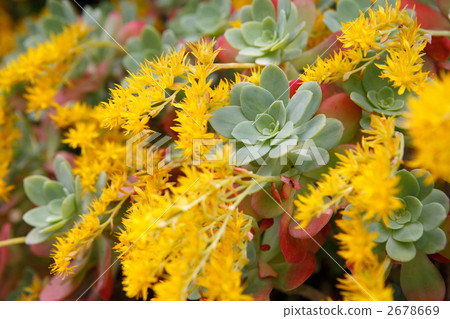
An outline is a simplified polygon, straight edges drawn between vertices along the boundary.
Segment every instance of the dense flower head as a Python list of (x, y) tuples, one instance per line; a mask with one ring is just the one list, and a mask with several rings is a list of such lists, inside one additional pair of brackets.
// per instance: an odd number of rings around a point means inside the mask
[(404, 114), (408, 119), (407, 124), (408, 132), (412, 137), (412, 144), (414, 148), (414, 155), (410, 165), (427, 169), (435, 176), (450, 182), (450, 152), (448, 145), (450, 145), (450, 141), (448, 132), (450, 128), (450, 105), (448, 95), (450, 84), (450, 75), (444, 75), (441, 81), (437, 79), (433, 82), (429, 83), (424, 89), (419, 92), (417, 97), (411, 97), (408, 102), (409, 111)]

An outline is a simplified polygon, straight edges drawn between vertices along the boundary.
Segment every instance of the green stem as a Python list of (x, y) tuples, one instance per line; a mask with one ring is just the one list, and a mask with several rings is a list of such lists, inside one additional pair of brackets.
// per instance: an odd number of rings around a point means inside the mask
[(18, 238), (13, 238), (1, 241), (0, 242), (0, 247), (10, 246), (12, 245), (21, 244), (25, 243), (25, 238), (27, 237), (16, 237)]
[(450, 30), (433, 30), (421, 29), (419, 30), (425, 34), (429, 34), (433, 36), (439, 36), (450, 37)]

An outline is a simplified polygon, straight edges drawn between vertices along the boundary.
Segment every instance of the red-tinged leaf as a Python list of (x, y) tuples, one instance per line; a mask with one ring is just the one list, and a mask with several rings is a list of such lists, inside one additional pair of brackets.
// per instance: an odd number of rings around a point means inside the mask
[(300, 239), (292, 237), (289, 232), (289, 226), (291, 219), (291, 215), (285, 214), (281, 217), (279, 234), (280, 240), (280, 247), (283, 254), (287, 262), (292, 263), (298, 263), (304, 260), (306, 256), (307, 252), (307, 243), (304, 239)]
[(291, 185), (283, 183), (282, 185), (281, 192), (281, 196), (283, 199), (287, 199), (291, 196), (293, 187)]
[(259, 278), (277, 278), (278, 276), (278, 275), (269, 264), (261, 260), (259, 260), (258, 263), (258, 272)]
[(315, 253), (320, 249), (327, 239), (329, 235), (331, 232), (331, 226), (328, 222), (324, 227), (318, 234), (313, 237), (313, 239), (306, 239), (307, 243), (308, 251)]
[(424, 51), (433, 58), (438, 61), (447, 61), (450, 55), (450, 39), (449, 39), (445, 37), (439, 37), (433, 36), (431, 42), (427, 43), (426, 47), (425, 47)]
[(230, 63), (235, 62), (235, 59), (239, 52), (240, 51), (236, 49), (231, 46), (226, 39), (224, 35), (220, 35), (222, 36), (218, 37), (216, 45), (216, 49), (220, 49), (221, 50), (217, 56), (217, 58), (220, 62), (225, 63)]
[(261, 233), (268, 229), (269, 228), (274, 224), (274, 220), (272, 219), (264, 219), (260, 222), (259, 227)]
[(436, 253), (436, 254), (427, 255), (435, 261), (439, 262), (440, 263), (450, 263), (450, 259), (447, 258), (440, 254)]
[(273, 183), (271, 185), (271, 192), (274, 199), (281, 204), (282, 204), (281, 198), (279, 193), (276, 187), (276, 185), (277, 184)]
[(260, 250), (262, 251), (266, 251), (270, 250), (271, 246), (267, 244), (264, 244), (260, 246)]
[(281, 205), (266, 191), (262, 190), (252, 195), (251, 202), (251, 207), (253, 211), (258, 217), (265, 218), (273, 218), (281, 215), (286, 212), (291, 213), (293, 209), (293, 199), (284, 200)]
[(301, 188), (301, 186), (298, 181), (291, 178), (287, 177), (283, 175), (281, 175), (281, 181), (285, 184), (287, 184), (297, 190), (300, 190)]
[(304, 83), (303, 82), (301, 79), (296, 79), (289, 82), (290, 90), (290, 98), (292, 98), (295, 94), (300, 86)]
[(450, 28), (450, 22), (438, 11), (418, 1), (408, 0), (401, 0), (401, 8), (407, 7), (409, 9), (413, 9), (415, 6), (415, 10), (418, 24), (424, 29), (433, 29), (444, 30)]
[(47, 284), (42, 290), (39, 297), (41, 301), (59, 301), (63, 300), (76, 290), (81, 283), (79, 276), (74, 277), (70, 277), (63, 280), (62, 278), (57, 276), (53, 276)]
[(97, 271), (97, 276), (99, 279), (94, 286), (94, 288), (103, 299), (109, 301), (113, 292), (113, 276), (111, 264), (111, 254), (112, 250), (111, 246), (110, 241), (101, 236), (97, 241), (98, 252)]
[(340, 142), (340, 144), (347, 143), (351, 141), (359, 131), (360, 127), (360, 121), (362, 114), (362, 109), (351, 100), (349, 96), (345, 93), (338, 93), (328, 98), (323, 100), (316, 113), (317, 114), (325, 114), (329, 118), (333, 118), (337, 119), (343, 123), (344, 127), (344, 132)]
[(309, 239), (319, 233), (323, 229), (325, 225), (327, 225), (333, 214), (333, 209), (329, 209), (323, 213), (318, 217), (313, 218), (309, 223), (307, 227), (303, 229), (298, 227), (301, 222), (296, 222), (291, 220), (289, 227), (289, 231), (290, 235), (296, 238), (303, 239)]
[(260, 218), (253, 210), (251, 204), (252, 197), (250, 196), (248, 196), (244, 198), (238, 206), (238, 209), (244, 213), (245, 214), (253, 217), (257, 220), (261, 219)]
[(450, 1), (446, 0), (437, 0), (436, 3), (443, 16), (448, 16), (450, 13)]
[(316, 259), (314, 253), (308, 252), (305, 258), (302, 262), (293, 264), (285, 263), (280, 264), (272, 265), (273, 269), (279, 274), (279, 277), (273, 280), (274, 282), (274, 287), (284, 291), (288, 291), (296, 288), (302, 284), (310, 277), (313, 272), (315, 268), (316, 263)]
[[(7, 263), (9, 252), (9, 248), (10, 247), (6, 246), (0, 248), (0, 279), (1, 279)], [(2, 227), (0, 233), (0, 240), (6, 240), (9, 238), (11, 231), (12, 227), (11, 223), (5, 223)]]
[[(447, 239), (449, 239), (450, 237), (450, 215), (448, 215), (446, 220), (444, 222), (440, 227), (442, 229), (443, 229), (446, 235)], [(446, 246), (443, 250), (439, 252), (439, 255), (448, 260), (450, 260), (450, 240), (447, 240), (447, 242)]]
[(258, 273), (258, 269), (252, 269), (249, 273), (245, 283), (247, 287), (244, 292), (247, 294), (251, 294), (255, 300), (259, 300), (260, 301), (265, 300), (270, 293), (273, 288), (272, 278), (261, 279)]
[(412, 261), (402, 264), (400, 276), (400, 281), (403, 292), (408, 301), (442, 301), (445, 296), (445, 283), (440, 273), (426, 255), (418, 251), (415, 258)]

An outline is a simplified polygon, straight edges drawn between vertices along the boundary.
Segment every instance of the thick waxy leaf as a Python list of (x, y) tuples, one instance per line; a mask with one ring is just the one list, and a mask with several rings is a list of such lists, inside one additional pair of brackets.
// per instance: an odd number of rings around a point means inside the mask
[(76, 212), (76, 201), (75, 194), (71, 194), (65, 198), (62, 204), (62, 218), (67, 218), (69, 217)]
[(42, 233), (41, 230), (43, 229), (39, 228), (34, 228), (28, 233), (26, 237), (25, 242), (28, 245), (37, 244), (41, 243), (45, 241), (53, 235), (53, 233), (52, 232), (46, 233)]
[(378, 243), (382, 243), (387, 241), (388, 240), (391, 233), (391, 231), (384, 226), (381, 222), (375, 222), (370, 224), (370, 229), (371, 233), (374, 232), (375, 232), (379, 235), (378, 236), (374, 241)]
[(52, 201), (47, 205), (48, 208), (50, 213), (54, 216), (56, 216), (60, 217), (62, 212), (62, 204), (64, 200), (64, 198), (60, 198)]
[(229, 44), (236, 49), (240, 50), (245, 49), (248, 45), (245, 41), (239, 28), (231, 28), (233, 29), (228, 29), (225, 33), (225, 37)]
[(252, 11), (253, 18), (257, 20), (262, 21), (267, 17), (271, 17), (271, 18), (275, 19), (275, 10), (274, 6), (270, 0), (254, 0), (251, 7)]
[(268, 114), (263, 113), (258, 115), (254, 125), (260, 133), (263, 133), (264, 129), (269, 127), (271, 124), (275, 124), (275, 121), (273, 117)]
[(402, 198), (409, 195), (412, 196), (417, 196), (419, 193), (419, 185), (417, 181), (411, 173), (406, 170), (400, 170), (396, 175), (400, 177), (399, 185), (400, 193), (396, 195), (397, 197)]
[(416, 249), (413, 243), (407, 242), (409, 243), (400, 242), (396, 240), (391, 237), (391, 238), (388, 239), (386, 246), (386, 250), (389, 256), (396, 261), (405, 262), (411, 261), (415, 256), (416, 254)]
[(312, 218), (307, 227), (305, 228), (299, 228), (298, 225), (301, 224), (301, 221), (297, 222), (292, 221), (290, 222), (289, 231), (291, 235), (296, 238), (303, 239), (309, 239), (319, 233), (328, 223), (333, 215), (333, 209), (329, 209), (324, 212), (318, 217)]
[[(241, 106), (241, 93), (243, 88), (247, 86), (254, 86), (254, 84), (247, 82), (240, 82), (236, 84), (235, 84), (231, 90), (230, 93), (230, 104), (233, 105)], [(254, 118), (249, 118), (247, 119), (251, 120)]]
[(447, 217), (447, 213), (442, 205), (437, 203), (431, 203), (423, 206), (421, 214), (419, 220), (423, 225), (425, 231), (429, 231), (434, 229), (439, 226), (444, 222)]
[(440, 204), (446, 209), (444, 210), (448, 212), (450, 208), (449, 205), (449, 199), (446, 194), (442, 191), (437, 189), (433, 189), (432, 192), (421, 202), (425, 205), (426, 204), (434, 203), (435, 202)]
[(303, 91), (307, 91), (312, 92), (313, 96), (309, 103), (308, 107), (306, 109), (302, 114), (301, 118), (299, 119), (298, 124), (301, 124), (309, 120), (317, 111), (319, 107), (322, 100), (322, 92), (320, 86), (315, 82), (310, 81), (308, 82), (303, 83), (297, 91), (297, 93)]
[(241, 122), (248, 121), (244, 116), (239, 106), (227, 106), (217, 110), (213, 112), (213, 116), (209, 122), (216, 132), (225, 137), (229, 139), (233, 137), (231, 134), (234, 128)]
[(445, 283), (440, 273), (431, 262), (427, 256), (419, 252), (418, 252), (413, 260), (407, 263), (403, 263), (401, 268), (400, 279), (401, 287), (404, 294), (409, 301), (430, 301), (443, 300), (445, 296)]
[(314, 142), (316, 146), (328, 150), (337, 145), (341, 138), (344, 131), (344, 126), (339, 120), (331, 118), (327, 118), (325, 126), (322, 130), (320, 130), (318, 134), (314, 136)]
[(262, 36), (262, 26), (261, 22), (252, 21), (241, 24), (241, 28), (242, 36), (247, 43), (253, 45), (258, 38)]
[(255, 213), (260, 217), (267, 218), (271, 218), (279, 216), (285, 212), (285, 211), (290, 212), (293, 207), (293, 200), (285, 200), (281, 206), (268, 192), (267, 194), (264, 190), (252, 195), (251, 206)]
[(67, 160), (65, 160), (62, 156), (58, 155), (57, 155), (54, 161), (54, 164), (55, 174), (59, 182), (61, 182), (63, 186), (67, 188), (69, 192), (73, 193), (75, 190), (74, 178), (71, 167)]
[(289, 159), (295, 167), (299, 172), (306, 172), (327, 164), (330, 158), (329, 153), (324, 149), (305, 142), (298, 147), (291, 151), (288, 155)]
[(424, 233), (420, 239), (416, 243), (417, 248), (421, 251), (426, 254), (433, 254), (438, 252), (444, 249), (446, 245), (447, 241), (445, 233), (440, 227), (435, 229)]
[(269, 143), (259, 143), (255, 145), (244, 145), (243, 147), (239, 148), (237, 152), (236, 153), (236, 158), (237, 160), (236, 165), (245, 165), (253, 161), (257, 161), (258, 164), (265, 165), (264, 161), (260, 163), (259, 160), (270, 151), (270, 147)]
[(47, 206), (42, 206), (30, 210), (26, 213), (23, 216), (23, 220), (28, 224), (35, 227), (43, 227), (47, 226), (47, 224), (46, 219), (50, 216), (50, 212)]
[[(302, 91), (298, 90), (294, 96), (290, 100), (286, 108), (286, 113), (287, 119), (295, 124), (297, 124), (302, 117), (306, 112), (313, 97), (313, 93), (309, 91), (302, 90)], [(315, 112), (310, 115), (312, 116)]]
[(255, 145), (258, 140), (258, 139), (261, 135), (261, 134), (256, 128), (253, 121), (246, 121), (238, 124), (233, 130), (231, 134), (235, 138), (239, 141), (241, 141), (246, 144)]
[(30, 201), (39, 206), (47, 204), (44, 194), (44, 185), (49, 179), (45, 177), (41, 176), (29, 176), (24, 179), (24, 189), (25, 193)]
[(73, 276), (69, 278), (64, 279), (58, 276), (53, 276), (48, 283), (42, 290), (39, 297), (40, 301), (58, 301), (63, 300), (71, 294), (81, 284), (83, 277), (81, 276)]
[(434, 187), (434, 182), (431, 182), (425, 183), (425, 180), (432, 176), (431, 175), (428, 171), (421, 169), (415, 169), (411, 171), (411, 172), (419, 183), (420, 190), (418, 195), (417, 197), (421, 200), (422, 200), (429, 195), (432, 191)]
[(283, 102), (279, 100), (277, 100), (271, 104), (267, 112), (270, 115), (274, 118), (274, 120), (279, 122), (280, 126), (284, 126), (286, 121), (286, 110)]
[[(290, 121), (288, 121), (279, 132), (271, 142), (271, 145), (278, 145), (285, 141), (284, 140), (292, 135), (294, 127), (293, 123)], [(292, 143), (296, 147), (297, 137), (296, 137), (294, 143), (294, 139)]]
[(289, 231), (289, 226), (292, 220), (290, 214), (283, 214), (281, 218), (279, 234), (280, 238), (280, 247), (283, 254), (287, 262), (292, 263), (298, 263), (304, 260), (306, 256), (307, 250), (306, 240), (293, 237)]
[(279, 158), (285, 155), (290, 151), (297, 146), (298, 137), (294, 135), (290, 136), (290, 137), (285, 139), (280, 143), (274, 147), (273, 147), (269, 153), (269, 157), (275, 159), (275, 158)]
[(241, 105), (243, 113), (248, 119), (255, 119), (258, 114), (266, 112), (270, 106), (274, 102), (274, 98), (271, 93), (263, 88), (255, 86), (247, 86), (242, 89), (241, 96)]
[(288, 263), (276, 264), (271, 267), (279, 274), (278, 278), (274, 279), (274, 285), (279, 289), (286, 291), (288, 291), (296, 288), (305, 282), (312, 274), (315, 268), (316, 264), (316, 259), (314, 254), (310, 252), (307, 252), (306, 256), (302, 262), (293, 264)]
[(260, 78), (260, 86), (264, 88), (270, 92), (276, 100), (280, 100), (283, 101), (284, 105), (288, 105), (289, 101), (289, 83), (287, 77), (283, 71), (279, 67), (275, 65), (268, 65), (262, 70)]
[(414, 242), (418, 240), (422, 235), (424, 230), (422, 224), (419, 222), (412, 222), (414, 223), (409, 223), (404, 226), (403, 228), (396, 230), (393, 231), (393, 238), (398, 241), (403, 242)]
[(413, 222), (418, 220), (422, 212), (422, 208), (423, 206), (421, 202), (415, 197), (411, 196), (407, 196), (403, 198), (406, 206), (405, 210), (406, 209), (410, 212), (411, 216), (411, 221), (413, 221)]
[(325, 127), (326, 123), (326, 116), (322, 114), (319, 114), (307, 122), (297, 127), (293, 133), (297, 135), (298, 136), (300, 141), (305, 141), (314, 137), (315, 136)]
[(52, 181), (48, 181), (44, 183), (44, 196), (47, 203), (55, 199), (61, 198), (65, 196), (66, 195), (63, 188), (62, 184), (58, 182)]

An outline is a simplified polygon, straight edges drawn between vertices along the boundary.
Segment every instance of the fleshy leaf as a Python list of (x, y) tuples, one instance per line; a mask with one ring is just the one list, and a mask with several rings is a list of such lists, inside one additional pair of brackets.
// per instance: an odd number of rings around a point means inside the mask
[(242, 89), (241, 96), (241, 105), (243, 113), (249, 120), (254, 120), (258, 114), (266, 112), (270, 106), (274, 102), (274, 98), (271, 93), (263, 88), (255, 86), (247, 86)]
[(44, 196), (47, 203), (55, 199), (61, 198), (65, 196), (66, 196), (62, 184), (58, 182), (49, 180), (50, 181), (45, 182), (44, 185)]
[(42, 206), (30, 210), (26, 213), (23, 216), (23, 220), (28, 224), (35, 227), (43, 227), (47, 226), (47, 224), (46, 219), (50, 216), (50, 212), (47, 207), (48, 206)]
[(244, 116), (239, 106), (227, 106), (217, 110), (213, 112), (213, 116), (209, 122), (216, 132), (225, 137), (229, 139), (233, 137), (231, 134), (234, 128), (238, 124), (245, 121), (248, 121)]
[(402, 265), (400, 275), (400, 281), (402, 290), (408, 301), (430, 301), (443, 300), (445, 296), (445, 284), (441, 275), (426, 255), (418, 252), (413, 260)]
[(393, 231), (393, 238), (398, 241), (403, 242), (414, 242), (418, 240), (422, 235), (424, 230), (422, 224), (419, 222), (412, 222), (414, 223), (409, 223), (404, 226), (403, 228), (396, 230)]
[[(287, 77), (283, 71), (278, 66), (274, 65), (268, 65), (262, 70), (260, 78), (260, 86), (264, 88), (270, 92), (276, 100), (280, 100), (283, 101), (284, 105), (288, 105), (289, 101), (289, 83)], [(269, 2), (271, 0), (266, 0)]]
[(397, 241), (391, 237), (391, 238), (388, 239), (386, 246), (386, 250), (389, 256), (396, 261), (405, 262), (411, 261), (415, 256), (416, 254), (416, 249), (413, 243), (408, 242), (408, 243), (401, 242)]
[(446, 245), (447, 241), (445, 233), (441, 228), (437, 228), (431, 231), (424, 232), (423, 236), (416, 242), (416, 247), (421, 251), (426, 254), (433, 254), (438, 252), (444, 249)]
[(396, 175), (400, 177), (400, 179), (398, 187), (400, 189), (400, 193), (396, 195), (397, 197), (402, 198), (409, 195), (412, 196), (417, 196), (419, 193), (419, 185), (417, 181), (413, 175), (409, 172), (408, 171), (403, 169), (397, 172)]
[(45, 177), (41, 176), (29, 176), (24, 179), (24, 189), (25, 193), (30, 201), (39, 206), (48, 204), (47, 203), (44, 194), (44, 185), (49, 179)]
[(447, 213), (442, 205), (435, 203), (431, 203), (423, 206), (421, 215), (419, 220), (423, 225), (425, 231), (429, 231), (434, 229), (439, 226), (444, 222), (447, 217)]

